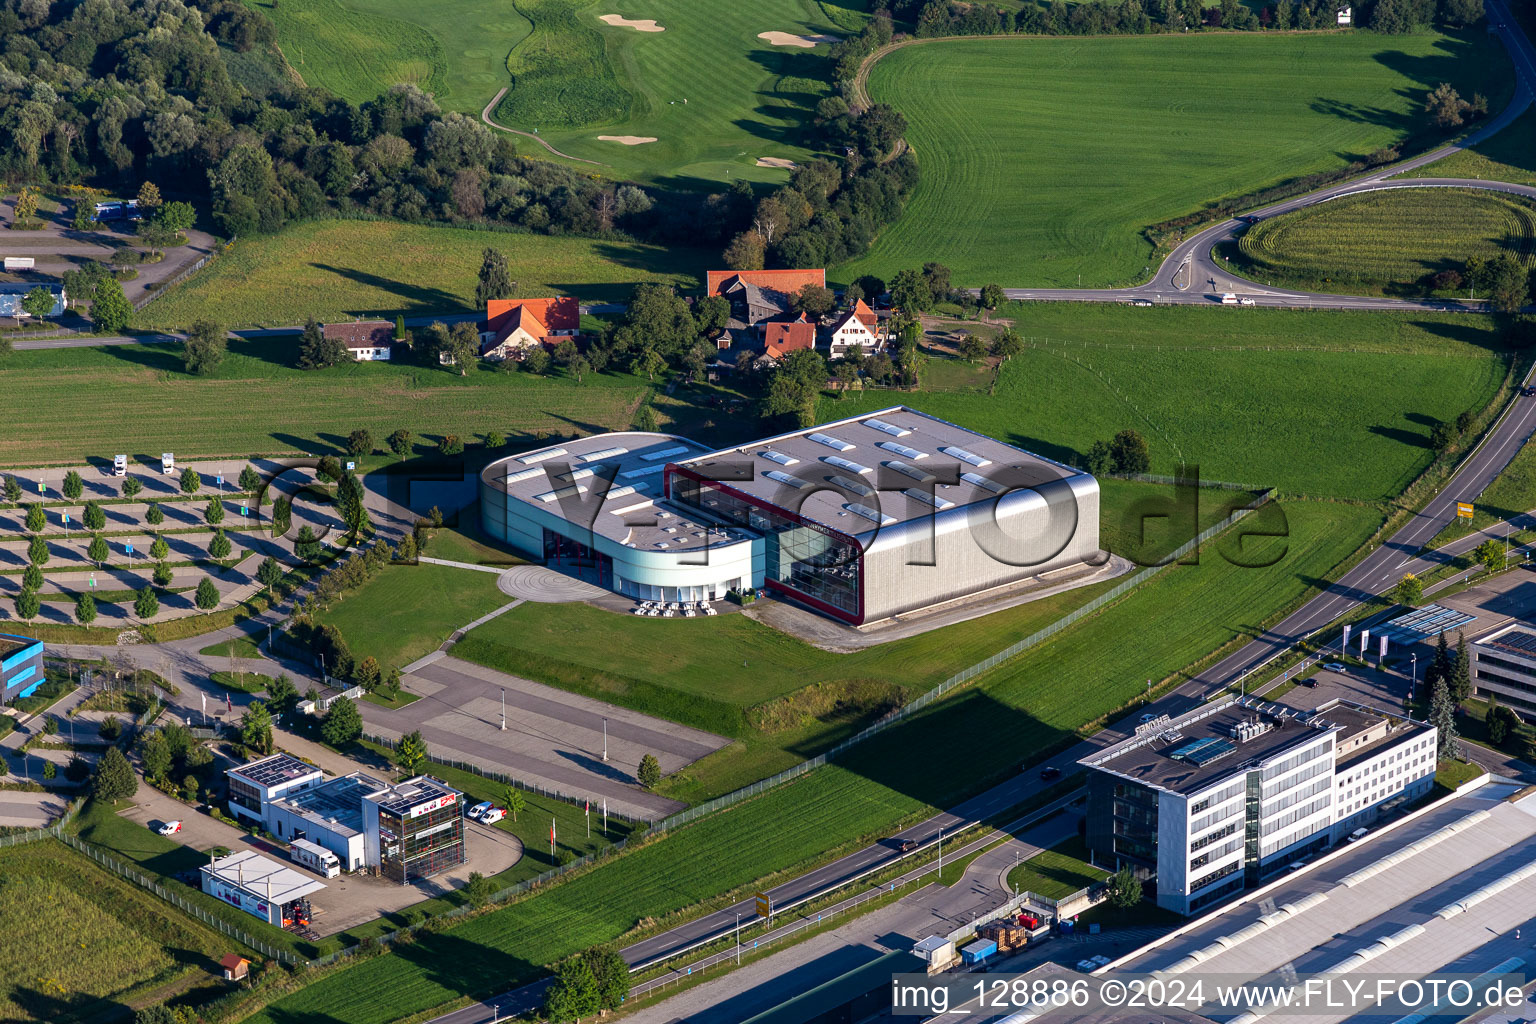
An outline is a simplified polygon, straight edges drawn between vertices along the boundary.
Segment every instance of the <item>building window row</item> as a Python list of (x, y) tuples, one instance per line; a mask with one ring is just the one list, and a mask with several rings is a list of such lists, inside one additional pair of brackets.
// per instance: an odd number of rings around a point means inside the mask
[(1190, 843), (1190, 852), (1193, 853), (1211, 844), (1236, 833), (1240, 823), (1234, 822)]
[(1331, 817), (1325, 817), (1317, 820), (1299, 830), (1296, 834), (1283, 836), (1277, 839), (1273, 839), (1261, 845), (1259, 855), (1261, 860), (1269, 857), (1280, 851), (1288, 848), (1304, 839), (1321, 831), (1329, 830), (1332, 824)]
[(1273, 784), (1266, 784), (1263, 788), (1263, 799), (1268, 799), (1302, 784), (1324, 773), (1333, 773), (1334, 763), (1330, 760), (1320, 760)]
[(1218, 792), (1209, 795), (1191, 805), (1190, 810), (1191, 814), (1198, 814), (1208, 810), (1211, 806), (1222, 804), (1244, 793), (1245, 784), (1242, 780)]
[(1265, 767), (1262, 772), (1262, 781), (1268, 782), (1298, 767), (1307, 762), (1330, 753), (1332, 749), (1332, 743), (1322, 742), (1307, 748), (1281, 761)]
[(1483, 679), (1527, 693), (1536, 693), (1536, 683), (1528, 678), (1522, 679), (1513, 678), (1502, 673), (1488, 670), (1480, 665), (1475, 674), (1476, 679)]
[(1195, 834), (1201, 832), (1220, 822), (1236, 817), (1240, 818), (1244, 812), (1244, 804), (1240, 801), (1225, 805), (1210, 813), (1193, 820), (1189, 826), (1189, 834)]
[(1232, 839), (1218, 847), (1209, 850), (1191, 859), (1188, 870), (1193, 871), (1206, 865), (1215, 860), (1235, 852), (1244, 846), (1244, 838)]
[(1318, 812), (1330, 806), (1332, 802), (1332, 794), (1326, 792), (1323, 796), (1302, 806), (1286, 812), (1273, 819), (1264, 821), (1262, 825), (1262, 835), (1267, 836), (1279, 831)]
[(1291, 790), (1284, 795), (1264, 803), (1261, 814), (1266, 817), (1284, 810), (1302, 800), (1308, 799), (1331, 788), (1334, 784), (1333, 779), (1329, 777), (1315, 780), (1309, 785)]
[(1500, 657), (1486, 654), (1479, 652), (1475, 660), (1477, 666), (1492, 665), (1518, 673), (1528, 680), (1536, 679), (1536, 669), (1529, 665), (1504, 659)]
[(1196, 879), (1190, 883), (1189, 891), (1194, 892), (1242, 869), (1242, 861), (1238, 860), (1227, 863), (1211, 872)]

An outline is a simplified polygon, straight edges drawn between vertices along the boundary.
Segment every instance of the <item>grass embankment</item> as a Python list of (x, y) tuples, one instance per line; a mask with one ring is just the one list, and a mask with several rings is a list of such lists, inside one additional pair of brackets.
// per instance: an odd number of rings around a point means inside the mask
[[(15, 465), (68, 462), (97, 451), (176, 451), (180, 457), (279, 452), (334, 453), (352, 429), (368, 428), (378, 443), (396, 428), (406, 427), (427, 441), (451, 432), (469, 440), (494, 429), (514, 438), (536, 432), (596, 431), (626, 428), (650, 384), (628, 375), (588, 375), (580, 386), (567, 377), (479, 372), (463, 377), (449, 371), (401, 363), (354, 363), (308, 372), (295, 367), (296, 342), (289, 338), (234, 339), (216, 375), (199, 378), (184, 373), (179, 345), (137, 345), (18, 352), (7, 358), (5, 388), (8, 401), (0, 416), (0, 464)], [(25, 410), (60, 407), (67, 402), (94, 411), (64, 432)]]
[(198, 318), (212, 318), (231, 327), (269, 327), (302, 324), (308, 316), (325, 321), (377, 316), (448, 314), (475, 311), (476, 274), (486, 246), (505, 251), (522, 296), (572, 294), (587, 302), (623, 301), (635, 283), (655, 281), (696, 287), (705, 267), (718, 261), (714, 252), (620, 241), (407, 224), (389, 221), (318, 220), (296, 224), (274, 235), (241, 240), (233, 250), (136, 316), (133, 326), (154, 329), (184, 328)]
[(1528, 261), (1536, 236), (1536, 209), (1527, 201), (1491, 192), (1429, 188), (1389, 191), (1342, 198), (1261, 222), (1242, 235), (1235, 265), (1246, 275), (1266, 283), (1318, 291), (1373, 295), (1468, 295), (1467, 286), (1436, 290), (1429, 279), (1443, 270), (1462, 274), (1469, 258), (1491, 258), (1506, 251)]
[(1009, 872), (1007, 881), (1010, 889), (1015, 892), (1030, 891), (1051, 899), (1059, 899), (1104, 879), (1109, 872), (1092, 865), (1087, 847), (1081, 838), (1074, 836), (1053, 847), (1043, 851)]
[[(1259, 542), (1253, 556), (1287, 549), (1281, 563), (1264, 569), (1240, 569), (1208, 552), (1199, 565), (1172, 568), (1131, 596), (1003, 666), (969, 689), (856, 748), (838, 763), (668, 835), (531, 899), (413, 943), (408, 951), (368, 961), (329, 976), (250, 1019), (261, 1024), (315, 1024), (328, 1020), (376, 1024), (423, 1012), (466, 993), (496, 991), (541, 974), (541, 966), (594, 943), (615, 940), (642, 922), (656, 922), (755, 883), (855, 839), (880, 834), (895, 822), (940, 805), (1059, 744), (1070, 742), (1076, 729), (1139, 695), (1147, 678), (1162, 679), (1232, 639), (1253, 633), (1278, 605), (1294, 603), (1374, 529), (1379, 517), (1367, 510), (1339, 503), (1288, 503), (1289, 540)], [(965, 773), (933, 772), (931, 762), (913, 751), (965, 749)]]
[(1469, 150), (1463, 150), (1411, 172), (1403, 177), (1437, 177), (1470, 178), (1536, 185), (1536, 110), (1528, 109), (1517, 120), (1484, 142)]
[(1181, 458), (1198, 466), (1203, 478), (1277, 486), (1286, 493), (1369, 501), (1394, 498), (1433, 461), (1428, 439), (1433, 422), (1483, 408), (1496, 392), (1507, 370), (1500, 331), (1488, 318), (1444, 314), (1402, 315), (1188, 307), (1142, 308), (1109, 305), (1011, 304), (999, 310), (1034, 347), (1005, 364), (994, 393), (870, 392), (821, 401), (817, 419), (841, 418), (900, 402), (1069, 464), (1081, 465), (1091, 445), (1129, 427), (1140, 431), (1150, 443), (1154, 473), (1172, 474)]
[(392, 667), (402, 667), (440, 646), (454, 631), (513, 600), (497, 589), (497, 577), (488, 573), (424, 563), (417, 565), (393, 565), (385, 568), (340, 601), (317, 614), (317, 620), (337, 626), (356, 657), (374, 656), (386, 673)]
[[(431, 95), (444, 92), (449, 62), (443, 43), (435, 34), (398, 16), (416, 6), (399, 0), (289, 0), (280, 4), (272, 0), (255, 0), (249, 4), (272, 20), (288, 62), (309, 85), (322, 87), (358, 105), (399, 83), (412, 83)], [(477, 26), (483, 47), (485, 29)]]
[(179, 989), (178, 980), (215, 969), (218, 956), (240, 949), (239, 945), (105, 870), (58, 841), (44, 840), (0, 850), (0, 920), (7, 922), (0, 932), (0, 1019), (67, 1023), (105, 1020), (119, 1014), (125, 1005), (141, 1004), (167, 985)]
[(1381, 147), (1399, 144), (1411, 152), (1441, 138), (1422, 113), (1424, 95), (1442, 81), (1468, 96), (1481, 91), (1498, 111), (1513, 91), (1510, 62), (1500, 43), (1480, 26), (1452, 35), (1431, 32), (1389, 37), (1359, 32), (1312, 34), (1228, 33), (1109, 37), (1094, 40), (1090, 52), (1079, 39), (985, 38), (927, 43), (896, 50), (873, 66), (869, 95), (904, 112), (923, 175), (903, 217), (880, 236), (869, 255), (835, 269), (839, 283), (869, 272), (889, 279), (897, 270), (936, 260), (954, 269), (955, 284), (1078, 287), (1102, 287), (1144, 280), (1156, 258), (1143, 230), (1154, 223), (1196, 212), (1204, 205), (1313, 173), (1335, 171)]
[[(1514, 519), (1536, 509), (1536, 446), (1527, 443), (1516, 454), (1501, 474), (1478, 496), (1473, 499), (1474, 516), (1471, 520), (1455, 518), (1426, 546), (1438, 547), (1501, 522)], [(1516, 544), (1524, 533), (1518, 533), (1512, 539)], [(1516, 398), (1516, 402), (1532, 400)]]
[(249, 637), (241, 637), (217, 643), (200, 649), (198, 653), (202, 655), (208, 656), (256, 660), (264, 657), (257, 643)]
[[(786, 170), (756, 166), (759, 157), (780, 157), (803, 163), (817, 155), (803, 144), (813, 108), (828, 93), (825, 44), (809, 49), (771, 45), (756, 35), (771, 30), (810, 35), (842, 35), (820, 6), (800, 0), (756, 0), (752, 3), (714, 4), (703, 17), (695, 0), (627, 0), (620, 11), (626, 19), (656, 21), (662, 32), (642, 32), (596, 19), (615, 5), (592, 6), (583, 0), (518, 0), (517, 8), (537, 25), (507, 56), (513, 86), (492, 115), (501, 125), (538, 133), (563, 152), (602, 164), (601, 173), (691, 188), (719, 189), (737, 180), (783, 182)], [(598, 139), (598, 135), (632, 135), (657, 141), (632, 146)], [(522, 151), (541, 153), (519, 139)]]

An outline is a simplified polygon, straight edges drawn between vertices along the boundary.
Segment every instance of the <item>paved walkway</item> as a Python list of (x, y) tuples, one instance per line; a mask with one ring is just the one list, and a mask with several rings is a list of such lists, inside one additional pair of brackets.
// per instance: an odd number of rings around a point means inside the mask
[(566, 603), (599, 599), (611, 595), (610, 591), (550, 568), (538, 565), (519, 565), (501, 572), (497, 585), (502, 592), (520, 599), (541, 603)]

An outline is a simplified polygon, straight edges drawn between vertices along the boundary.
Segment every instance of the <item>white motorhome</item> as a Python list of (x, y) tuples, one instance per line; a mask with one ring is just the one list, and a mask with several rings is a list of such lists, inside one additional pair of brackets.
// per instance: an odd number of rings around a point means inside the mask
[(175, 464), (174, 453), (166, 452), (162, 454), (161, 467), (162, 465), (162, 473), (168, 475), (175, 472)]
[(114, 456), (113, 467), (113, 475), (117, 477), (122, 477), (126, 475), (127, 463), (127, 458), (126, 454), (118, 454)]
[(317, 844), (304, 839), (296, 839), (290, 844), (290, 856), (294, 862), (311, 870), (325, 878), (337, 877), (341, 871), (339, 858), (333, 853)]

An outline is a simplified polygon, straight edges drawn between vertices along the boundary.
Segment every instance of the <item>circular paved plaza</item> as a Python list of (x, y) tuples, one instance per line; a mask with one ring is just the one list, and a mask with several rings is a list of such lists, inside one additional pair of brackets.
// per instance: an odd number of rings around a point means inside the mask
[(604, 596), (609, 592), (597, 586), (542, 566), (524, 565), (508, 569), (498, 577), (498, 587), (504, 593), (512, 597), (539, 603), (561, 603), (590, 600)]

